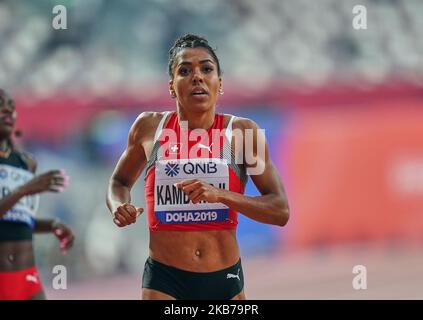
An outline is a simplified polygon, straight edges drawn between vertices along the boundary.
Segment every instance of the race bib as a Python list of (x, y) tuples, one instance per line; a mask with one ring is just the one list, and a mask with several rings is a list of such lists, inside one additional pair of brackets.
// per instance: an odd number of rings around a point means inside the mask
[(226, 205), (219, 203), (208, 203), (203, 201), (194, 205), (182, 190), (175, 187), (174, 184), (189, 179), (198, 179), (213, 185), (218, 188), (229, 190), (229, 174), (227, 162), (223, 159), (207, 158), (194, 159), (160, 160), (156, 161), (155, 175), (154, 210), (157, 217), (161, 223), (171, 224), (176, 223), (196, 223), (223, 222), (228, 218), (229, 210)]
[[(39, 195), (34, 195), (32, 196), (26, 196), (22, 198), (5, 214), (1, 220), (21, 222), (28, 224), (32, 228), (35, 222), (35, 215), (38, 208), (39, 200)], [(10, 165), (0, 164), (0, 184), (1, 198), (3, 198), (20, 186), (21, 186), (30, 180), (35, 176), (30, 172)]]

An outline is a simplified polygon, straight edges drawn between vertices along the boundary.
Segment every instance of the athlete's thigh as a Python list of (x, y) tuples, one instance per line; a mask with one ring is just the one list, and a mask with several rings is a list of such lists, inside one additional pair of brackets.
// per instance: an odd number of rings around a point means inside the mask
[(232, 300), (246, 300), (246, 297), (243, 289), (242, 291), (231, 299)]
[(141, 299), (144, 300), (176, 300), (175, 298), (169, 295), (156, 290), (145, 288), (143, 288), (141, 294)]

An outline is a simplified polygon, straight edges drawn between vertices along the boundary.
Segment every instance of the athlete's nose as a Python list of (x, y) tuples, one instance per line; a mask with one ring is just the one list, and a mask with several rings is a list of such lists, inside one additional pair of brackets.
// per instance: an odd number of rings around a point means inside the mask
[(13, 113), (14, 110), (12, 105), (9, 103), (7, 104), (6, 105), (6, 109), (9, 113)]
[(203, 79), (202, 75), (200, 71), (194, 71), (193, 78), (192, 77), (193, 84), (203, 83)]
[(6, 101), (1, 109), (3, 112), (4, 113), (10, 114), (13, 113), (14, 110), (10, 103), (7, 102)]

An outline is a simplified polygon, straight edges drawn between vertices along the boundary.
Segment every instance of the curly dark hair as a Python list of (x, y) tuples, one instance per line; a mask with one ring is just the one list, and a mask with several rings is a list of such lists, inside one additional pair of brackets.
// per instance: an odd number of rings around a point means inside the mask
[(196, 48), (201, 47), (208, 51), (215, 61), (217, 65), (218, 76), (221, 76), (222, 72), (220, 66), (219, 60), (216, 55), (215, 50), (209, 45), (208, 40), (203, 37), (197, 35), (191, 34), (186, 34), (176, 39), (173, 45), (169, 51), (168, 73), (171, 78), (174, 76), (173, 71), (173, 67), (177, 53), (183, 49), (188, 48)]

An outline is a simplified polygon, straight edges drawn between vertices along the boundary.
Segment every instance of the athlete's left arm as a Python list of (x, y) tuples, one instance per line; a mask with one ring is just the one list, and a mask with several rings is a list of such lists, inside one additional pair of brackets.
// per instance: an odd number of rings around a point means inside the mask
[[(245, 144), (246, 139), (244, 137), (244, 158), (246, 161), (245, 152), (252, 152), (255, 160), (245, 164), (249, 169), (250, 175), (255, 185), (262, 195), (253, 197), (230, 191), (216, 188), (198, 179), (186, 180), (176, 186), (182, 189), (194, 203), (204, 200), (211, 203), (216, 202), (220, 202), (254, 220), (264, 223), (282, 226), (286, 225), (289, 219), (289, 206), (281, 179), (275, 167), (268, 154), (268, 146), (263, 134), (252, 120), (241, 118), (234, 122), (234, 129), (239, 129), (243, 131), (245, 136), (245, 129), (250, 129), (253, 134), (253, 145), (249, 147)], [(264, 148), (259, 146), (260, 142), (264, 144)]]
[[(61, 222), (57, 219), (47, 219), (35, 218), (34, 233), (53, 233), (58, 239), (60, 243), (60, 247), (63, 252), (71, 248), (73, 245), (75, 237), (71, 229), (65, 224)], [(37, 167), (37, 162), (32, 157), (27, 154), (25, 154), (26, 161), (31, 172), (35, 174)]]

